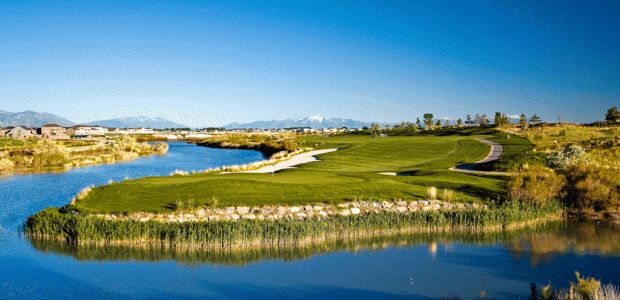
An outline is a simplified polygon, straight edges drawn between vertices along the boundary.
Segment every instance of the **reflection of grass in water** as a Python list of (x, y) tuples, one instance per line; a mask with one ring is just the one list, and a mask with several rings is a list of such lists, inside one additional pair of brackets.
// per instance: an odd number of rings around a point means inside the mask
[(433, 232), (409, 234), (398, 234), (390, 236), (352, 236), (347, 238), (318, 241), (298, 246), (273, 246), (238, 248), (204, 248), (187, 245), (179, 245), (175, 247), (170, 247), (157, 243), (149, 243), (134, 245), (73, 244), (57, 240), (31, 239), (33, 246), (40, 251), (57, 253), (72, 256), (79, 260), (94, 260), (99, 261), (112, 260), (116, 261), (133, 260), (152, 262), (166, 260), (174, 260), (180, 263), (193, 264), (203, 263), (229, 265), (242, 265), (263, 260), (271, 260), (278, 259), (287, 261), (303, 259), (322, 254), (340, 251), (356, 252), (369, 250), (374, 251), (386, 249), (392, 247), (407, 247), (428, 244), (431, 253), (431, 245), (461, 243), (480, 245), (492, 245), (498, 243), (510, 245), (531, 233), (544, 234), (548, 232), (559, 232), (563, 225), (554, 222), (525, 229), (510, 231), (482, 232)]
[(551, 260), (556, 255), (569, 252), (579, 254), (594, 254), (606, 256), (611, 255), (620, 255), (620, 231), (615, 227), (603, 224), (585, 223), (577, 224), (560, 224), (556, 230), (550, 232), (544, 231), (537, 231), (527, 232), (519, 238), (508, 243), (508, 247), (512, 255), (517, 259), (522, 257), (527, 254), (529, 258), (530, 263), (535, 266), (542, 262)]

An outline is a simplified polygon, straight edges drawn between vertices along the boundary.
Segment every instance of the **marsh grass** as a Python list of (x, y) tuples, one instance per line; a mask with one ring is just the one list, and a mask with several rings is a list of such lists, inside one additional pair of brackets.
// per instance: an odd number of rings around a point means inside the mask
[(267, 221), (253, 220), (198, 222), (166, 223), (157, 221), (109, 220), (84, 214), (71, 207), (47, 209), (29, 218), (27, 222), (27, 232), (29, 236), (61, 239), (76, 243), (115, 243), (158, 242), (171, 245), (186, 243), (204, 246), (247, 246), (269, 244), (303, 243), (308, 240), (355, 235), (380, 235), (387, 232), (446, 231), (473, 231), (496, 230), (540, 219), (544, 219), (558, 212), (558, 207), (539, 208), (512, 202), (495, 208), (448, 211), (423, 211), (408, 213), (378, 213), (350, 216), (334, 216), (319, 220), (314, 218), (303, 220), (271, 220)]

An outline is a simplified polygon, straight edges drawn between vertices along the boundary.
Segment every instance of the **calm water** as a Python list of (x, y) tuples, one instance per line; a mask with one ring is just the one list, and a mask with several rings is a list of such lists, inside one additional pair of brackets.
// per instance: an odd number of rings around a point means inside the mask
[(449, 296), (477, 298), (483, 290), (488, 297), (527, 299), (530, 282), (566, 286), (576, 269), (586, 275), (602, 278), (607, 282), (620, 284), (620, 230), (598, 224), (552, 224), (542, 228), (505, 234), (471, 235), (416, 235), (341, 242), (297, 249), (267, 249), (248, 251), (228, 251), (170, 250), (154, 248), (90, 247), (71, 247), (63, 243), (29, 241), (21, 236), (19, 227), (28, 216), (46, 207), (65, 205), (83, 186), (104, 184), (109, 180), (168, 174), (176, 169), (195, 170), (228, 164), (245, 163), (262, 159), (261, 154), (253, 151), (211, 149), (172, 142), (168, 156), (142, 158), (128, 163), (76, 169), (65, 173), (16, 176), (0, 179), (0, 299), (101, 298), (121, 299), (222, 298), (344, 298), (439, 298)]

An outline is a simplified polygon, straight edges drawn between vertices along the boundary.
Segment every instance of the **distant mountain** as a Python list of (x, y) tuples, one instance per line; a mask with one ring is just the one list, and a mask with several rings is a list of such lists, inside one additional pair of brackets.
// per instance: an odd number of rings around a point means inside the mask
[(96, 125), (111, 128), (150, 128), (154, 129), (175, 128), (188, 128), (188, 126), (173, 122), (169, 120), (163, 118), (157, 117), (148, 117), (140, 116), (138, 117), (127, 117), (96, 121), (88, 123), (86, 125)]
[(27, 111), (15, 113), (0, 111), (0, 127), (18, 126), (33, 127), (39, 127), (43, 126), (47, 124), (57, 124), (62, 126), (67, 127), (74, 125), (73, 122), (61, 117), (48, 113), (39, 113), (32, 111)]
[(232, 123), (223, 127), (227, 129), (265, 129), (280, 128), (303, 127), (309, 127), (318, 129), (321, 128), (339, 128), (343, 127), (352, 128), (360, 128), (366, 126), (370, 126), (370, 123), (366, 122), (349, 119), (333, 118), (325, 118), (321, 116), (313, 116), (300, 119), (290, 119), (266, 121), (259, 121), (248, 123)]

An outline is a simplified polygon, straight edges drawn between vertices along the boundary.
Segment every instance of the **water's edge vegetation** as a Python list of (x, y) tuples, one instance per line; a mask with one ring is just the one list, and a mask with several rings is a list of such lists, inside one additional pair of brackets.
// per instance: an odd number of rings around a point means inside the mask
[(375, 236), (422, 232), (483, 232), (509, 230), (535, 224), (562, 219), (561, 207), (555, 206), (540, 207), (524, 205), (515, 202), (488, 209), (472, 209), (452, 211), (422, 211), (406, 213), (395, 213), (389, 212), (350, 216), (331, 216), (323, 219), (313, 218), (302, 220), (247, 220), (167, 223), (155, 221), (117, 220), (108, 220), (71, 210), (70, 206), (59, 208), (49, 208), (30, 217), (27, 222), (26, 229), (28, 236), (38, 239), (55, 239), (77, 244), (134, 244), (153, 243), (174, 247), (186, 245), (205, 247), (257, 247), (291, 245), (295, 246), (318, 241), (345, 239), (355, 236)]

